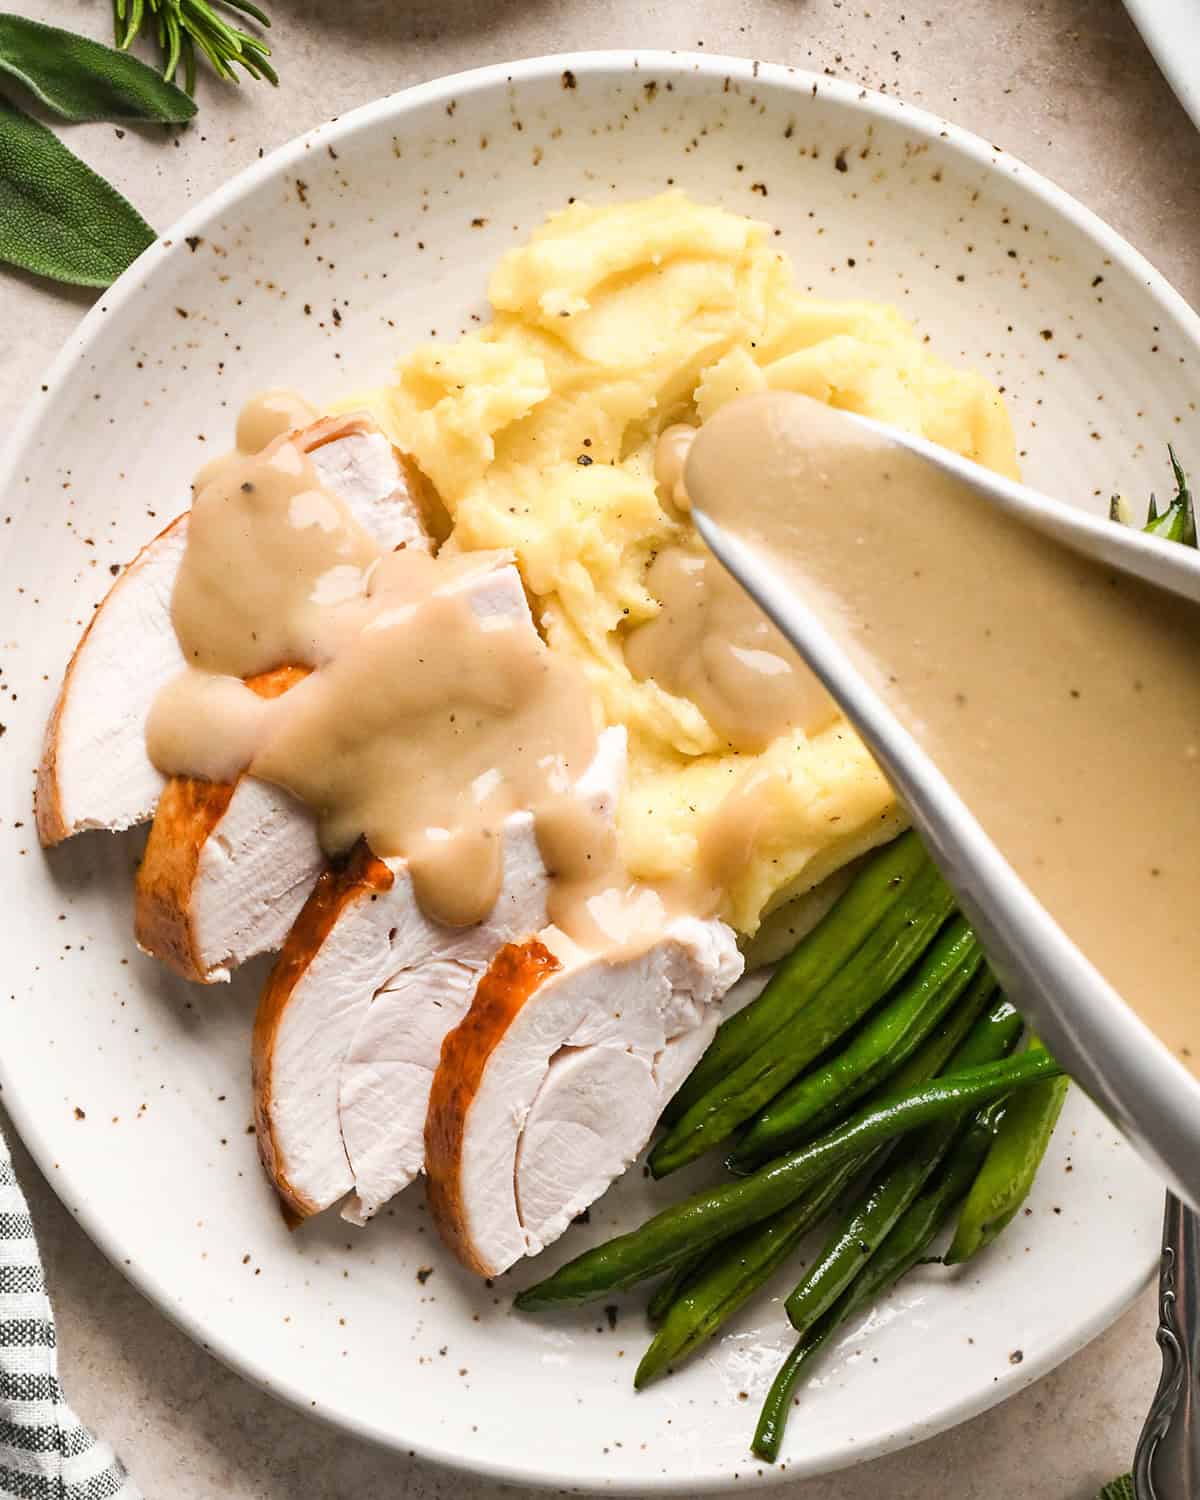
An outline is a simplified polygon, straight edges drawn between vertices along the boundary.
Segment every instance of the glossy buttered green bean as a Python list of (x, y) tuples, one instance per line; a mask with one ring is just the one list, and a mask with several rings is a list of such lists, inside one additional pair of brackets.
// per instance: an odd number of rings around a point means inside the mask
[(653, 1328), (658, 1326), (695, 1276), (707, 1258), (704, 1251), (684, 1257), (663, 1279), (657, 1287), (647, 1303), (647, 1320)]
[[(679, 1363), (708, 1339), (748, 1300), (793, 1253), (804, 1236), (841, 1195), (847, 1185), (870, 1166), (887, 1149), (886, 1145), (851, 1159), (792, 1206), (716, 1246), (661, 1314), (660, 1328), (638, 1367), (634, 1385), (642, 1386)], [(911, 1087), (939, 1072), (971, 1029), (992, 992), (992, 982), (985, 976), (893, 1079), (892, 1088)]]
[[(962, 1207), (953, 1240), (945, 1258), (948, 1265), (965, 1262), (993, 1242), (1011, 1222), (1029, 1194), (1061, 1112), (1070, 1081), (1065, 1077), (1056, 1077), (1034, 1086), (1013, 1099), (979, 1174)], [(1031, 1039), (1029, 1052), (1046, 1051), (1038, 1038)]]
[(819, 990), (830, 981), (894, 905), (905, 900), (914, 875), (928, 867), (929, 861), (917, 836), (910, 831), (886, 846), (865, 866), (829, 912), (780, 964), (762, 994), (749, 1006), (722, 1024), (699, 1063), (663, 1112), (663, 1122), (671, 1125), (776, 1033)]
[(734, 1148), (728, 1163), (735, 1170), (746, 1170), (793, 1147), (838, 1117), (904, 1062), (954, 1004), (982, 964), (982, 948), (963, 917), (955, 916), (945, 925), (919, 963), (899, 987), (839, 1052), (796, 1080), (761, 1111)]
[[(816, 1323), (855, 1281), (953, 1145), (963, 1119), (953, 1113), (918, 1130), (901, 1142), (861, 1197), (835, 1223), (827, 1241), (806, 1274), (787, 1299), (785, 1307), (790, 1322), (801, 1334)], [(1003, 998), (971, 1030), (946, 1067), (951, 1074), (1004, 1059), (1016, 1043), (1021, 1031), (1021, 1019)]]
[(952, 1074), (901, 1091), (869, 1105), (821, 1138), (740, 1180), (700, 1192), (660, 1212), (640, 1228), (581, 1254), (546, 1280), (517, 1295), (516, 1306), (526, 1309), (583, 1302), (630, 1286), (672, 1267), (680, 1260), (782, 1210), (844, 1162), (934, 1120), (975, 1107), (1014, 1090), (1059, 1074), (1059, 1066), (1047, 1053), (1031, 1054)]
[(808, 1231), (824, 1216), (862, 1165), (856, 1160), (848, 1162), (780, 1213), (737, 1234), (713, 1249), (663, 1312), (658, 1331), (640, 1361), (634, 1376), (634, 1387), (640, 1389), (684, 1359), (718, 1330), (768, 1279), (785, 1262)]
[(916, 873), (909, 886), (907, 900), (895, 903), (836, 975), (754, 1053), (724, 1077), (677, 1120), (650, 1155), (649, 1164), (655, 1177), (665, 1176), (726, 1141), (743, 1122), (752, 1117), (816, 1059), (867, 1015), (919, 958), (953, 908), (953, 895), (931, 864)]
[(856, 1311), (884, 1293), (925, 1257), (928, 1249), (977, 1174), (990, 1145), (1001, 1106), (994, 1105), (985, 1110), (960, 1137), (938, 1172), (894, 1226), (878, 1251), (840, 1300), (814, 1325), (801, 1336), (781, 1368), (764, 1401), (751, 1446), (754, 1455), (768, 1462), (776, 1462), (796, 1387), (834, 1331)]

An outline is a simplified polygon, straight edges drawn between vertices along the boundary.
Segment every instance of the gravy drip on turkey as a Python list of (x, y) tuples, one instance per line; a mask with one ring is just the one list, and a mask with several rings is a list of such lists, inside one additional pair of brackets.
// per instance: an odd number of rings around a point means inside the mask
[[(278, 949), (326, 862), (313, 817), (301, 801), (282, 788), (242, 772), (245, 758), (232, 753), (230, 765), (208, 767), (215, 776), (170, 775), (165, 778), (144, 856), (135, 880), (135, 933), (140, 946), (186, 977), (204, 982), (227, 980), (234, 968), (254, 955)], [(316, 480), (381, 552), (400, 547), (427, 550), (429, 543), (418, 500), (419, 486), (401, 457), (372, 425), (361, 418), (311, 423), (286, 440), (306, 459)], [(175, 672), (153, 706), (154, 712), (182, 688), (185, 711), (191, 698), (195, 713), (217, 713), (222, 731), (220, 753), (237, 752), (228, 710), (238, 708), (239, 680), (228, 674), (200, 677), (200, 693), (179, 652)], [(264, 437), (278, 445), (279, 435), (270, 428), (283, 412), (300, 415), (283, 393), (270, 393), (245, 411), (239, 423), (239, 454), (223, 462), (231, 469), (244, 468), (247, 445)], [(277, 697), (307, 676), (311, 666), (290, 663), (246, 678), (246, 687), (262, 699)], [(244, 696), (238, 717), (252, 728)], [(220, 696), (209, 701), (204, 689), (219, 688)], [(186, 710), (178, 724), (189, 725)]]

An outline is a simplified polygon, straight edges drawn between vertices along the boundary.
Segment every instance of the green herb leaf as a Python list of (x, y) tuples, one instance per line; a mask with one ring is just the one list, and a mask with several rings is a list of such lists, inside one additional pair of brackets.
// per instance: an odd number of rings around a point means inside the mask
[(1186, 474), (1179, 462), (1172, 446), (1168, 444), (1168, 451), (1177, 489), (1175, 496), (1168, 507), (1159, 514), (1152, 498), (1149, 517), (1143, 531), (1193, 548), (1197, 548), (1197, 530), (1192, 499)]
[(1196, 548), (1198, 543), (1193, 501), (1187, 476), (1179, 461), (1172, 445), (1168, 443), (1168, 453), (1178, 492), (1172, 505), (1181, 511), (1181, 533), (1180, 540), (1186, 545)]
[(125, 198), (68, 150), (47, 128), (0, 98), (0, 259), (55, 280), (96, 287), (107, 287), (155, 238), (154, 232)]
[(1131, 1476), (1127, 1474), (1107, 1484), (1100, 1493), (1096, 1500), (1136, 1500), (1135, 1493)]
[(236, 67), (241, 67), (251, 76), (278, 85), (278, 77), (269, 61), (270, 49), (263, 40), (227, 22), (214, 6), (248, 15), (264, 28), (271, 25), (268, 15), (251, 0), (113, 0), (115, 39), (122, 50), (128, 48), (146, 23), (152, 23), (163, 55), (163, 77), (170, 81), (182, 60), (188, 93), (193, 89), (197, 53), (204, 56), (220, 79), (237, 83)]
[[(1187, 475), (1178, 458), (1172, 445), (1168, 444), (1168, 453), (1176, 488), (1174, 498), (1160, 513), (1155, 495), (1151, 493), (1143, 532), (1196, 549), (1200, 544), (1193, 500)], [(1110, 497), (1109, 519), (1127, 526), (1132, 523), (1129, 506), (1122, 496), (1115, 494)]]
[(165, 81), (151, 68), (131, 57), (75, 33), (0, 11), (0, 70), (17, 79), (48, 107), (72, 122), (127, 119), (180, 124), (195, 115), (197, 105), (180, 89)]

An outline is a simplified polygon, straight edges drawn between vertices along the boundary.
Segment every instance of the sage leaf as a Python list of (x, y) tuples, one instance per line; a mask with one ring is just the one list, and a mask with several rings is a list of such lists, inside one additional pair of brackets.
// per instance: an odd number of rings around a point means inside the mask
[(186, 122), (196, 111), (196, 104), (181, 89), (161, 78), (155, 70), (132, 57), (75, 33), (0, 11), (0, 70), (19, 81), (50, 109), (69, 121), (132, 120), (172, 123)]
[(121, 194), (72, 153), (45, 127), (0, 97), (0, 259), (54, 280), (95, 287), (106, 287), (156, 238), (153, 230)]

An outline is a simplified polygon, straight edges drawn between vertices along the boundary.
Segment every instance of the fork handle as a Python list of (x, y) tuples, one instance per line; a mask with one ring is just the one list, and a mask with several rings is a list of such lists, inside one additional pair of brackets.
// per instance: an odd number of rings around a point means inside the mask
[(1160, 1271), (1158, 1343), (1162, 1353), (1162, 1373), (1135, 1452), (1133, 1473), (1135, 1500), (1197, 1500), (1200, 1495), (1200, 1427), (1197, 1404), (1197, 1375), (1200, 1363), (1200, 1217), (1169, 1192), (1165, 1203)]

